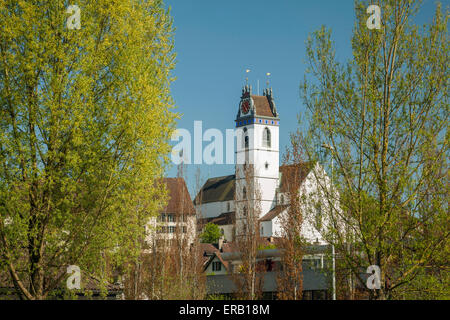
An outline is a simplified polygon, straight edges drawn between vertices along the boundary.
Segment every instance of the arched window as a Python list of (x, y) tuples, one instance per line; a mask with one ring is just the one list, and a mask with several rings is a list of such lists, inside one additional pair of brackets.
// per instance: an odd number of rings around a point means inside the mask
[(263, 147), (271, 148), (271, 134), (270, 130), (266, 127), (263, 132)]
[(247, 194), (245, 186), (243, 188), (243, 199), (246, 200), (247, 196)]
[(247, 149), (249, 148), (249, 140), (248, 131), (246, 127), (244, 127), (243, 132), (244, 138), (243, 143), (244, 141), (244, 148)]
[(243, 215), (246, 216), (247, 216), (247, 208), (245, 205), (243, 208)]

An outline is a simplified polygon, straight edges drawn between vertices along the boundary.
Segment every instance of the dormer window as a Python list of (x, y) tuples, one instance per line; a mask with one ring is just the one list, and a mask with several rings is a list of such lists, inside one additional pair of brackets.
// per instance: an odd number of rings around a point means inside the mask
[(271, 134), (270, 130), (266, 127), (263, 132), (263, 147), (271, 148)]

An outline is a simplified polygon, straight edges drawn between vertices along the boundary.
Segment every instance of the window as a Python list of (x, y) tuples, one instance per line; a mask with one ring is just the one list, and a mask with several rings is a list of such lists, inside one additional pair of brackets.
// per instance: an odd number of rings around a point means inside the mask
[(280, 198), (280, 204), (284, 204), (284, 195), (281, 195)]
[(169, 226), (168, 229), (168, 233), (175, 233), (175, 226)]
[(167, 217), (167, 222), (175, 222), (175, 219), (173, 214), (168, 214)]
[(165, 215), (166, 214), (162, 213), (159, 218), (160, 223), (161, 222), (165, 222)]
[(187, 228), (188, 227), (184, 226), (183, 225), (182, 230), (183, 233), (187, 233)]
[(246, 189), (247, 188), (243, 187), (243, 199), (246, 200), (247, 198), (247, 194)]
[(263, 147), (271, 148), (271, 134), (270, 130), (266, 127), (263, 132)]
[(244, 137), (244, 148), (247, 149), (249, 148), (249, 139), (248, 132), (247, 128), (244, 127), (243, 131)]
[(217, 261), (218, 262), (213, 262), (212, 265), (212, 270), (215, 271), (221, 271), (221, 262)]
[(267, 161), (265, 164), (265, 169), (267, 170), (269, 168), (269, 164)]
[(227, 206), (227, 212), (230, 212), (230, 204), (228, 201)]
[(243, 212), (244, 216), (247, 216), (247, 208), (245, 205), (243, 208)]

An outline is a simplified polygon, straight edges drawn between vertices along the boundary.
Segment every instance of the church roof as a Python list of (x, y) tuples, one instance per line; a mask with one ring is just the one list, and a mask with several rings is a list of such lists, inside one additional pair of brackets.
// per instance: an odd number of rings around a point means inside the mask
[(209, 218), (199, 219), (199, 224), (202, 224), (213, 223), (217, 225), (230, 225), (234, 223), (235, 219), (235, 212), (225, 212), (227, 213), (223, 213), (216, 217)]
[[(300, 186), (304, 181), (313, 168), (314, 166), (314, 162), (301, 162), (303, 163), (287, 165), (280, 166), (279, 171), (281, 174), (281, 179), (280, 184), (279, 191), (283, 193), (288, 191), (289, 182), (297, 184)], [(293, 177), (297, 177), (300, 179), (296, 181), (289, 181), (289, 178)]]
[(270, 106), (269, 97), (265, 96), (251, 95), (252, 100), (253, 99), (256, 111), (256, 115), (261, 116), (272, 117), (276, 117), (277, 115), (273, 113), (273, 112)]
[(235, 175), (228, 175), (230, 176), (217, 177), (208, 179), (200, 191), (197, 195), (194, 201), (195, 204), (226, 201), (234, 200), (235, 184)]
[(169, 197), (167, 205), (163, 212), (170, 213), (178, 213), (195, 214), (196, 212), (194, 207), (188, 190), (184, 178), (164, 178), (163, 181), (165, 183), (168, 190), (168, 195)]
[(288, 205), (277, 205), (269, 211), (269, 212), (259, 219), (261, 221), (270, 221), (272, 220), (287, 208), (288, 208)]

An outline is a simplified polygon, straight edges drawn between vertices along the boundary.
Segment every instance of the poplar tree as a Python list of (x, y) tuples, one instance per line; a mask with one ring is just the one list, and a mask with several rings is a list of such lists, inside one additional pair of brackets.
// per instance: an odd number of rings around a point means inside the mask
[[(307, 153), (312, 159), (318, 159), (319, 148), (324, 145), (328, 150), (327, 163), (332, 159), (334, 164), (332, 179), (334, 192), (323, 182), (319, 181), (333, 209), (328, 217), (331, 227), (326, 237), (335, 247), (340, 261), (349, 269), (372, 299), (401, 298), (420, 277), (429, 276), (439, 281), (447, 281), (439, 287), (447, 288), (443, 295), (448, 297), (448, 258), (450, 217), (448, 213), (448, 176), (449, 140), (448, 132), (449, 104), (449, 64), (448, 7), (444, 13), (438, 3), (433, 21), (421, 27), (414, 23), (415, 15), (420, 9), (420, 1), (403, 0), (359, 1), (355, 3), (356, 21), (351, 43), (353, 53), (351, 59), (345, 63), (339, 62), (336, 56), (330, 30), (324, 27), (310, 35), (307, 41), (307, 56), (308, 72), (301, 87), (309, 124), (304, 136)], [(366, 287), (366, 279), (362, 276), (369, 265), (378, 265), (381, 271), (379, 288)], [(380, 28), (367, 28), (374, 23), (366, 9), (373, 4), (378, 5), (381, 11)], [(346, 228), (337, 227), (340, 222), (345, 222)], [(425, 289), (425, 281), (420, 288)]]
[(78, 0), (76, 9), (63, 0), (39, 1), (5, 0), (0, 3), (0, 273), (21, 299), (46, 299), (56, 288), (65, 287), (67, 265), (78, 265), (81, 271), (82, 284), (92, 277), (100, 280), (100, 287), (111, 280), (109, 270), (138, 254), (149, 217), (162, 207), (165, 193), (163, 187), (155, 183), (162, 175), (168, 160), (169, 140), (176, 118), (170, 93), (171, 73), (174, 63), (172, 18), (161, 1), (123, 0)]

